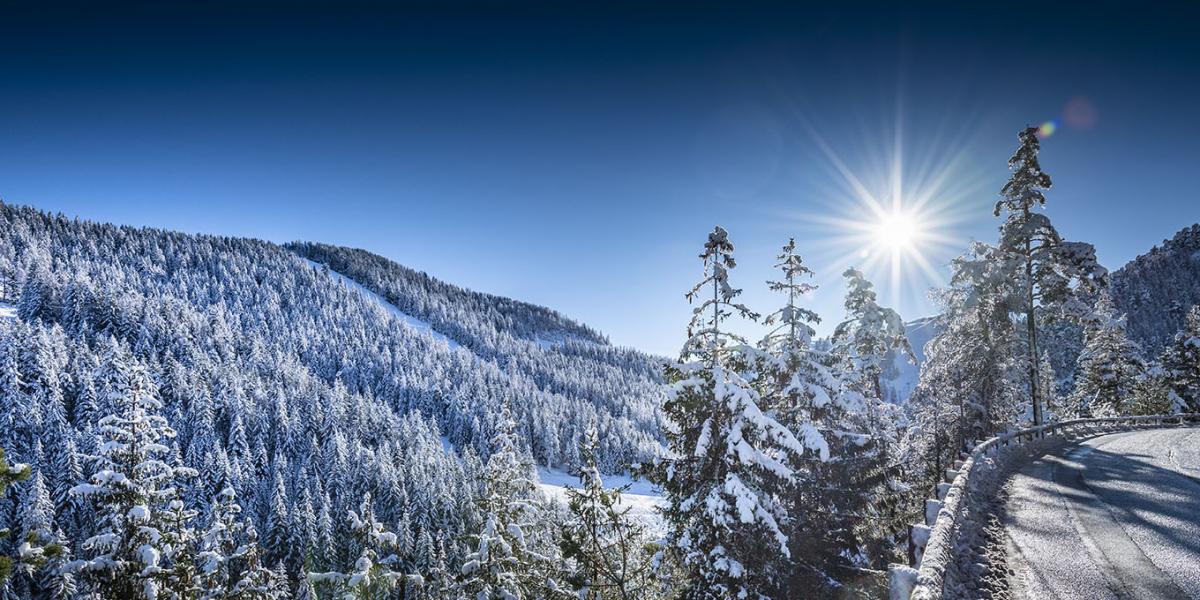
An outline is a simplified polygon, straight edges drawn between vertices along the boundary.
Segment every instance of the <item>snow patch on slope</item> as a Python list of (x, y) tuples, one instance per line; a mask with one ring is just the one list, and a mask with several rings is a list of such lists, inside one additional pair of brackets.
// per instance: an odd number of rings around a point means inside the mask
[(565, 331), (559, 330), (557, 331), (544, 331), (537, 334), (534, 340), (538, 347), (544, 350), (552, 349), (558, 346), (563, 346), (570, 340), (587, 343), (596, 343)]
[(354, 280), (333, 270), (322, 264), (305, 258), (300, 259), (317, 270), (326, 269), (333, 279), (343, 284), (349, 289), (357, 291), (366, 298), (379, 304), (389, 313), (412, 328), (429, 335), (434, 339), (445, 343), (452, 348), (462, 347), (459, 343), (449, 338), (443, 334), (433, 329), (431, 324), (426, 321), (417, 318), (402, 311), (380, 295), (366, 288)]
[[(629, 508), (629, 515), (646, 525), (654, 533), (659, 534), (663, 532), (665, 527), (657, 509), (666, 505), (660, 491), (648, 482), (634, 479), (626, 475), (603, 475), (603, 480), (605, 488), (612, 488), (629, 485), (629, 489), (622, 494), (622, 505)], [(566, 504), (567, 500), (566, 488), (571, 487), (578, 488), (580, 484), (578, 477), (559, 470), (539, 466), (538, 474), (542, 491), (550, 498)]]
[[(628, 489), (622, 493), (622, 506), (630, 508), (628, 515), (644, 524), (653, 534), (660, 535), (665, 532), (665, 526), (657, 509), (665, 506), (665, 501), (660, 490), (645, 480), (635, 479), (627, 475), (602, 475), (604, 486), (609, 489), (629, 485)], [(548, 499), (558, 502), (564, 506), (568, 503), (567, 487), (577, 488), (581, 485), (577, 477), (561, 470), (538, 466), (537, 471), (539, 488)], [(455, 454), (457, 450), (451, 441), (445, 436), (439, 437), (444, 453)]]

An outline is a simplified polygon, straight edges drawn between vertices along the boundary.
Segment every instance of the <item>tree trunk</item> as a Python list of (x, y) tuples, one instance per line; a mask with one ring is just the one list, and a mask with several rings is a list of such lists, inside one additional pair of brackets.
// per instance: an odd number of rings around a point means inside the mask
[[(1032, 240), (1030, 236), (1025, 238), (1025, 266), (1027, 281), (1027, 304), (1026, 309), (1029, 352), (1029, 368), (1030, 390), (1034, 422), (1035, 427), (1042, 425), (1042, 411), (1038, 393), (1038, 357), (1034, 300), (1034, 290), (1032, 246)], [(1027, 227), (1030, 219), (1030, 211), (1028, 205), (1024, 209), (1024, 221)]]

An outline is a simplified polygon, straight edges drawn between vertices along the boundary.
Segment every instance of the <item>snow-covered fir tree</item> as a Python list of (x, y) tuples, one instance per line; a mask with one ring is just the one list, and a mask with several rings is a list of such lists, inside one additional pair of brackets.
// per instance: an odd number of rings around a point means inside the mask
[(844, 303), (847, 317), (835, 327), (831, 340), (831, 353), (849, 388), (858, 393), (860, 409), (843, 414), (837, 449), (838, 463), (831, 468), (836, 475), (835, 485), (843, 489), (843, 507), (836, 511), (843, 516), (854, 515), (850, 533), (855, 549), (852, 554), (855, 565), (881, 567), (891, 560), (896, 533), (906, 527), (897, 502), (904, 485), (899, 479), (899, 443), (905, 416), (900, 407), (885, 401), (881, 378), (886, 368), (894, 364), (897, 356), (911, 362), (915, 361), (902, 318), (895, 310), (879, 305), (873, 284), (857, 269), (851, 268), (842, 273), (848, 287)]
[(759, 407), (762, 401), (753, 382), (746, 377), (756, 351), (729, 330), (724, 322), (734, 314), (753, 319), (758, 316), (735, 300), (740, 292), (729, 283), (729, 270), (736, 266), (727, 232), (718, 226), (709, 236), (703, 251), (704, 278), (687, 293), (688, 300), (697, 301), (679, 363), (669, 369), (673, 386), (663, 409), (667, 417), (668, 457), (657, 464), (651, 476), (665, 493), (667, 505), (663, 512), (668, 530), (666, 543), (678, 556), (686, 572), (685, 596), (698, 598), (765, 597), (776, 595), (786, 576), (790, 552), (786, 528), (791, 521), (780, 495), (795, 481), (790, 460), (806, 450), (795, 435)]
[(905, 445), (909, 455), (924, 469), (917, 477), (928, 477), (928, 486), (940, 482), (947, 465), (976, 441), (988, 438), (1015, 423), (1026, 397), (1024, 362), (1019, 360), (1021, 339), (1008, 310), (1010, 283), (998, 248), (977, 241), (968, 252), (952, 261), (949, 286), (935, 291), (934, 298), (941, 310), (936, 322), (936, 334), (927, 345), (919, 382), (909, 401), (915, 418)]
[(108, 376), (103, 397), (114, 412), (101, 418), (97, 424), (101, 440), (96, 454), (91, 457), (93, 468), (89, 480), (72, 488), (72, 493), (93, 499), (98, 506), (97, 533), (82, 543), (87, 557), (72, 564), (104, 597), (157, 599), (161, 591), (185, 593), (173, 586), (172, 569), (184, 566), (171, 564), (167, 515), (171, 502), (177, 500), (177, 491), (170, 485), (176, 472), (165, 460), (170, 450), (164, 443), (176, 434), (159, 413), (162, 407), (154, 384), (144, 367), (132, 361), (127, 349), (111, 338), (104, 365)]
[(205, 518), (206, 526), (200, 537), (197, 558), (198, 573), (197, 580), (200, 600), (228, 600), (244, 598), (254, 600), (276, 600), (287, 597), (287, 579), (267, 567), (261, 559), (262, 552), (254, 526), (245, 521), (233, 487), (225, 486), (211, 501)]
[(1137, 383), (1142, 379), (1146, 367), (1139, 346), (1126, 336), (1125, 316), (1118, 313), (1109, 294), (1106, 290), (1100, 294), (1092, 314), (1088, 317), (1085, 333), (1085, 346), (1079, 357), (1074, 395), (1074, 402), (1080, 416), (1104, 417), (1129, 414)]
[(855, 373), (862, 383), (862, 393), (883, 399), (881, 376), (891, 357), (898, 353), (911, 362), (915, 362), (902, 319), (896, 311), (879, 305), (871, 282), (858, 269), (850, 268), (843, 273), (847, 286), (847, 294), (845, 299), (846, 319), (837, 325), (831, 339), (833, 353), (847, 363), (849, 370)]
[(796, 477), (783, 496), (792, 520), (787, 530), (791, 555), (790, 568), (783, 597), (794, 596), (798, 590), (815, 597), (831, 594), (837, 589), (845, 590), (855, 577), (854, 557), (862, 556), (865, 537), (859, 525), (873, 498), (851, 485), (871, 450), (863, 443), (868, 401), (858, 390), (844, 360), (812, 347), (813, 325), (821, 321), (816, 313), (799, 305), (801, 300), (815, 288), (806, 280), (812, 275), (797, 253), (793, 239), (782, 250), (776, 265), (783, 277), (767, 283), (771, 290), (787, 296), (784, 305), (763, 320), (771, 328), (758, 346), (762, 349), (758, 378), (764, 405), (805, 444), (806, 452), (790, 457)]
[(1173, 402), (1172, 391), (1167, 381), (1166, 372), (1157, 360), (1151, 360), (1146, 363), (1143, 375), (1135, 384), (1132, 400), (1130, 402), (1130, 413), (1135, 416), (1150, 415), (1164, 415), (1182, 411), (1178, 403)]
[(1018, 134), (1020, 145), (1008, 161), (1011, 177), (1002, 189), (994, 210), (995, 217), (1007, 213), (1001, 228), (999, 248), (1002, 254), (1002, 264), (1016, 286), (1008, 301), (1009, 309), (1024, 322), (1024, 361), (1035, 424), (1044, 422), (1042, 414), (1049, 391), (1038, 387), (1038, 371), (1042, 353), (1039, 349), (1040, 325), (1047, 320), (1083, 317), (1090, 306), (1082, 299), (1107, 277), (1107, 272), (1096, 262), (1094, 249), (1090, 244), (1064, 241), (1046, 215), (1034, 210), (1046, 204), (1045, 191), (1053, 185), (1050, 176), (1042, 171), (1038, 157), (1040, 146), (1037, 127), (1027, 127)]
[(770, 290), (787, 296), (784, 306), (763, 318), (763, 324), (772, 327), (758, 345), (764, 354), (758, 355), (761, 386), (760, 393), (765, 406), (780, 423), (796, 434), (808, 450), (820, 460), (828, 459), (829, 449), (815, 422), (814, 413), (840, 399), (843, 383), (838, 372), (831, 368), (831, 357), (812, 348), (814, 325), (820, 322), (820, 317), (813, 311), (800, 305), (803, 298), (816, 288), (806, 280), (814, 275), (796, 251), (795, 239), (789, 239), (782, 251), (775, 266), (782, 274), (780, 281), (767, 281)]
[(168, 566), (157, 574), (163, 590), (167, 592), (164, 597), (187, 599), (198, 597), (201, 589), (198, 574), (197, 556), (199, 549), (199, 536), (194, 527), (194, 522), (198, 512), (186, 506), (181, 498), (177, 497), (168, 502), (161, 519), (163, 525), (159, 544), (162, 549), (161, 561)]
[(308, 579), (319, 587), (328, 586), (336, 590), (339, 598), (365, 600), (387, 597), (388, 592), (395, 589), (408, 590), (406, 583), (418, 588), (422, 582), (420, 576), (412, 573), (395, 552), (398, 546), (398, 538), (396, 533), (386, 530), (376, 517), (371, 497), (368, 493), (363, 499), (358, 511), (349, 511), (348, 518), (356, 543), (361, 549), (349, 570), (309, 574)]
[(588, 430), (580, 451), (584, 465), (579, 469), (580, 489), (567, 489), (567, 505), (572, 517), (562, 526), (561, 539), (562, 556), (570, 566), (564, 582), (571, 584), (581, 600), (600, 600), (607, 599), (630, 600), (649, 597), (654, 583), (648, 550), (650, 539), (645, 526), (628, 515), (631, 508), (622, 505), (622, 495), (628, 487), (607, 489), (596, 465), (596, 450), (599, 444), (597, 432), (594, 427)]
[(1200, 413), (1200, 305), (1195, 305), (1188, 311), (1185, 328), (1178, 332), (1173, 341), (1163, 353), (1159, 360), (1162, 367), (1164, 383), (1169, 388), (1168, 399), (1172, 412), (1187, 413)]
[(544, 526), (538, 520), (541, 497), (532, 467), (522, 455), (517, 443), (516, 426), (506, 407), (496, 430), (485, 473), (484, 490), (478, 509), (482, 517), (480, 530), (469, 537), (472, 550), (465, 558), (458, 577), (458, 593), (463, 597), (481, 600), (517, 600), (567, 596), (554, 579), (555, 561), (532, 543), (536, 528)]
[[(39, 485), (40, 475), (34, 477), (31, 489), (25, 493), (26, 500), (21, 521), (23, 530), (14, 545), (15, 553), (11, 556), (0, 554), (0, 592), (6, 589), (15, 570), (26, 576), (30, 576), (49, 561), (57, 561), (62, 555), (63, 547), (54, 541), (55, 535), (47, 530), (53, 515), (44, 487)], [(4, 449), (0, 446), (0, 498), (4, 497), (10, 485), (30, 479), (32, 470), (29, 465), (21, 463), (10, 463), (6, 458)], [(0, 541), (6, 541), (13, 533), (11, 528), (0, 528)], [(70, 585), (71, 578), (54, 578), (59, 586), (65, 581)]]

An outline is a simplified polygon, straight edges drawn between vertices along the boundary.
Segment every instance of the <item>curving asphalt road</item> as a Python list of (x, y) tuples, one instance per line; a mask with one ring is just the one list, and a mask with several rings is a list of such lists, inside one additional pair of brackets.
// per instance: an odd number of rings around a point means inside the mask
[(1024, 466), (1012, 476), (1006, 513), (1007, 559), (1011, 571), (1010, 586), (1016, 598), (1109, 600), (1200, 599), (1200, 427), (1146, 430), (1106, 435), (1063, 447)]

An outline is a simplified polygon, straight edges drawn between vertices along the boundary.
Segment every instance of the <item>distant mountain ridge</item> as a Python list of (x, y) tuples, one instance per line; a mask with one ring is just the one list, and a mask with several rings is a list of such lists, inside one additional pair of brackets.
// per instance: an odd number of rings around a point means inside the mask
[(129, 412), (131, 378), (140, 377), (139, 404), (164, 421), (164, 458), (195, 473), (180, 487), (183, 502), (203, 515), (228, 488), (261, 538), (265, 559), (293, 574), (342, 568), (363, 550), (345, 515), (371, 497), (376, 518), (397, 534), (397, 554), (417, 572), (457, 572), (470, 552), (466, 539), (484, 522), (479, 510), (485, 467), (501, 422), (512, 415), (518, 453), (564, 480), (590, 427), (599, 430), (598, 467), (610, 475), (662, 453), (660, 405), (666, 393), (660, 358), (610, 345), (602, 334), (549, 309), (454, 286), (361, 250), (299, 243), (285, 247), (264, 241), (98, 223), (0, 203), (0, 446), (10, 461), (31, 464), (34, 500), (26, 503), (13, 485), (0, 498), (0, 529), (23, 530), (34, 514), (14, 507), (36, 507), (37, 516), (63, 529), (73, 557), (91, 554), (81, 543), (102, 531), (90, 504), (78, 502), (69, 491), (87, 479), (114, 419)]
[(489, 341), (460, 322), (466, 312), (487, 335), (501, 333), (529, 341), (537, 341), (539, 334), (574, 337), (579, 340), (608, 345), (608, 339), (598, 331), (569, 319), (552, 309), (505, 297), (478, 292), (439, 280), (423, 272), (408, 268), (386, 258), (364, 250), (311, 242), (292, 242), (283, 246), (312, 261), (328, 265), (331, 269), (355, 280), (379, 294), (402, 311), (430, 323), (434, 329), (473, 349), (482, 349)]

